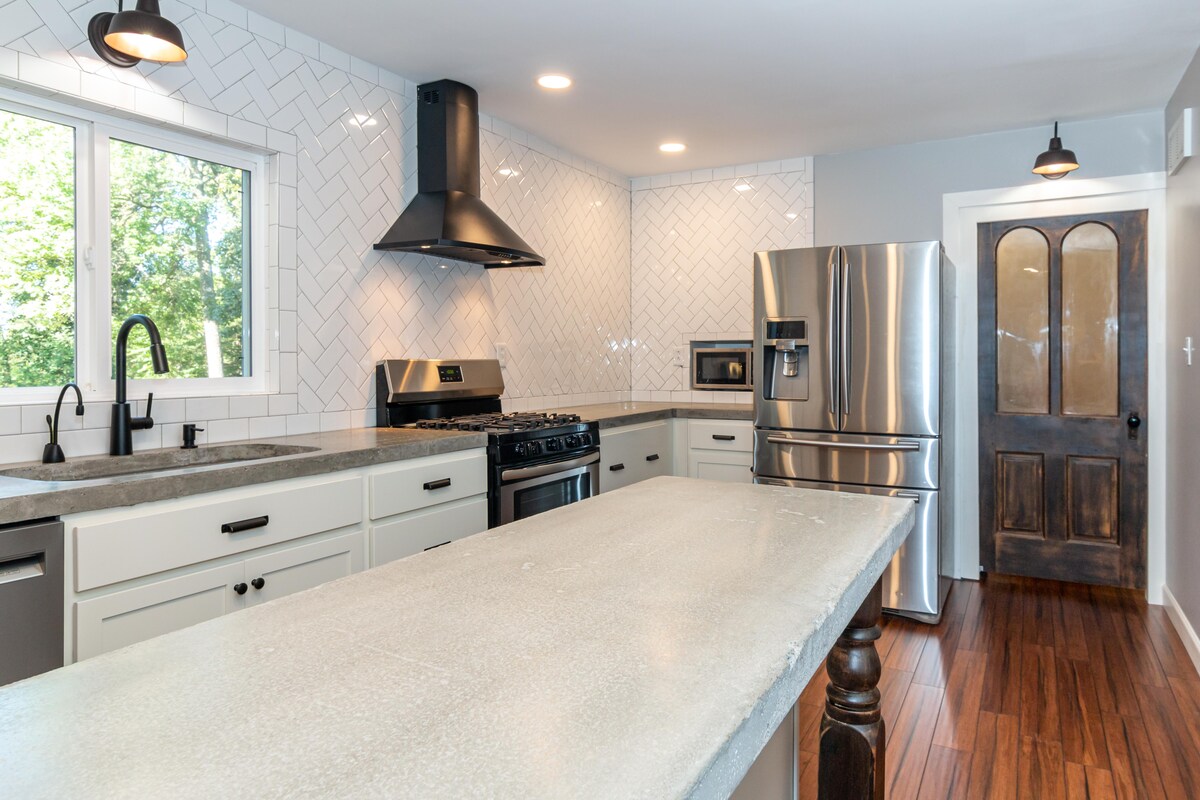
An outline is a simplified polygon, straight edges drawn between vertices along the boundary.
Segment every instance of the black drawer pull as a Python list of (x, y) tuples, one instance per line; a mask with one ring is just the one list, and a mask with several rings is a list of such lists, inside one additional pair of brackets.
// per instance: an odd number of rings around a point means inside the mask
[(427, 482), (423, 484), (423, 489), (429, 491), (449, 487), (452, 483), (450, 478), (443, 478), (443, 479)]
[(609, 470), (614, 472), (621, 471), (625, 469), (625, 465), (622, 463), (619, 463), (609, 466)]
[(446, 541), (439, 544), (435, 545), (425, 548), (423, 552), (426, 552), (442, 547), (451, 543), (450, 541)]
[(263, 516), (222, 524), (220, 532), (229, 534), (238, 533), (267, 526), (269, 522), (269, 517), (265, 515)]
[(712, 437), (713, 440), (722, 441), (736, 441), (736, 435), (718, 434), (713, 434)]
[(659, 460), (660, 457), (659, 454), (651, 454), (646, 457), (646, 461), (651, 462)]

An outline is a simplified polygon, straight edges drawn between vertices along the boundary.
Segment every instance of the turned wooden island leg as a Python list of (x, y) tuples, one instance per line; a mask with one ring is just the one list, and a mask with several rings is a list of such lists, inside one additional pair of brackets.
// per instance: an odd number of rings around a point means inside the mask
[(886, 739), (881, 710), (881, 695), (878, 686), (881, 674), (881, 663), (875, 645), (881, 634), (882, 584), (878, 582), (830, 651), (826, 668), (830, 682), (826, 691), (826, 706), (820, 730), (818, 793), (819, 800), (880, 800), (884, 799), (885, 745)]

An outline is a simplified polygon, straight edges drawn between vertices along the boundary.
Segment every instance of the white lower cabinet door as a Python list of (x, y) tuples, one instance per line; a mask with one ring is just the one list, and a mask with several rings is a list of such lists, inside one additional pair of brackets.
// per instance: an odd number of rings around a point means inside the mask
[(175, 577), (76, 603), (76, 660), (82, 660), (211, 619), (244, 607), (244, 600), (234, 589), (244, 580), (244, 563), (236, 563)]
[(751, 483), (753, 478), (752, 467), (753, 457), (751, 453), (701, 450), (694, 449), (689, 452), (688, 477), (739, 483)]
[(377, 524), (371, 530), (371, 565), (376, 566), (415, 554), (485, 530), (488, 524), (487, 496), (478, 497), (440, 505)]
[(244, 598), (248, 607), (311, 588), (363, 570), (365, 558), (365, 534), (362, 530), (260, 556), (250, 558), (245, 561), (245, 580), (249, 588)]

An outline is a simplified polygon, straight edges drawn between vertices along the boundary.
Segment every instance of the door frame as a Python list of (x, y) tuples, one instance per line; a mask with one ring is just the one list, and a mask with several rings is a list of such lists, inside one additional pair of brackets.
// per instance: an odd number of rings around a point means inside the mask
[(1147, 460), (1147, 601), (1162, 605), (1165, 578), (1166, 454), (1166, 174), (1158, 172), (1099, 179), (1061, 181), (943, 195), (943, 244), (956, 269), (956, 335), (955, 422), (959, 435), (955, 444), (957, 470), (954, 503), (957, 578), (979, 579), (979, 520), (978, 305), (978, 224), (985, 222), (1148, 209), (1147, 232)]

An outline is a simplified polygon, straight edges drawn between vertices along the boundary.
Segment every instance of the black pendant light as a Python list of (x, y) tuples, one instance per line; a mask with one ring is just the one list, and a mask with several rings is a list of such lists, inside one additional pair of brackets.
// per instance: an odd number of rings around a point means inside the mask
[(138, 0), (136, 10), (124, 11), (123, 0), (119, 0), (117, 13), (100, 13), (91, 18), (88, 29), (89, 40), (99, 56), (109, 64), (119, 67), (132, 67), (142, 60), (161, 62), (179, 62), (188, 58), (179, 28), (161, 15), (158, 0)]
[(1032, 172), (1050, 180), (1060, 179), (1080, 166), (1074, 152), (1063, 148), (1061, 140), (1058, 135), (1058, 122), (1054, 123), (1054, 134), (1049, 143), (1049, 148), (1038, 156)]

